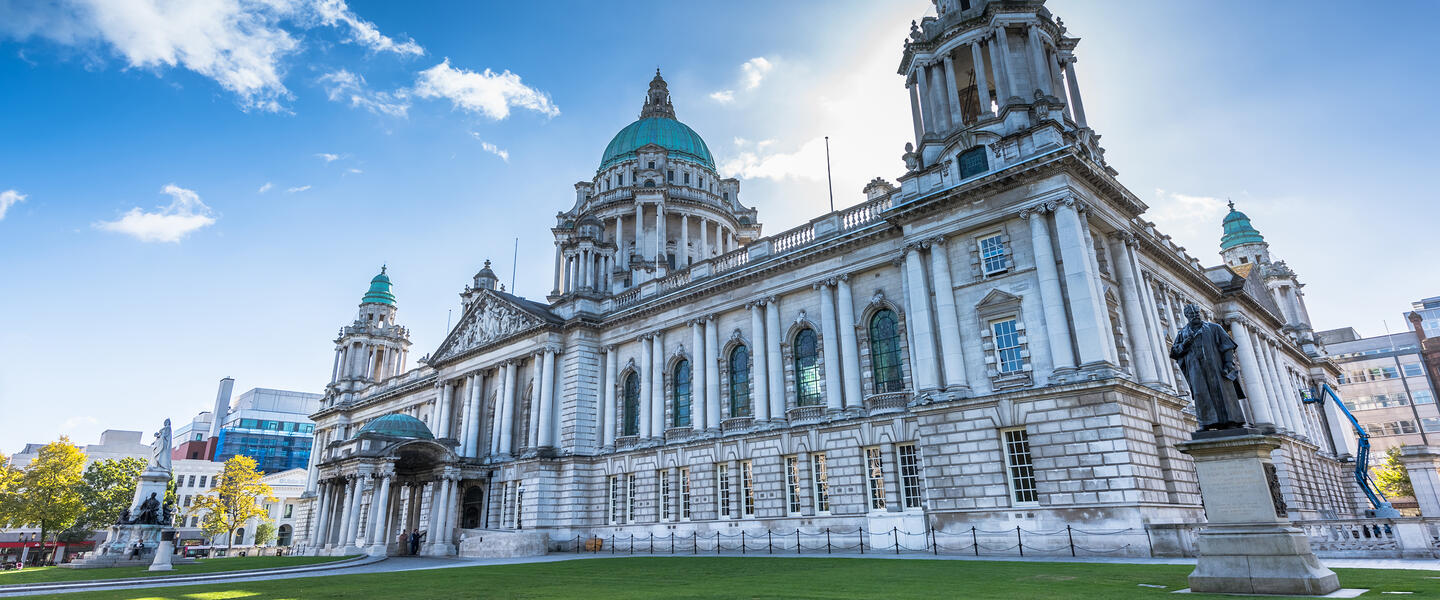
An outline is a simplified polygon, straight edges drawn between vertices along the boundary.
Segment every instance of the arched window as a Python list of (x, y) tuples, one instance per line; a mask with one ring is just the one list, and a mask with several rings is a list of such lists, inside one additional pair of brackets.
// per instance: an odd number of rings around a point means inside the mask
[(813, 329), (806, 328), (800, 331), (794, 339), (794, 363), (797, 406), (808, 406), (819, 405), (822, 401), (820, 390), (820, 379), (818, 357), (817, 338)]
[(739, 345), (731, 351), (729, 359), (729, 408), (731, 417), (747, 417), (752, 415), (750, 399), (750, 355), (747, 346)]
[(689, 361), (682, 359), (675, 365), (672, 378), (673, 386), (672, 413), (672, 427), (689, 427), (691, 423), (691, 366)]
[(623, 421), (622, 436), (634, 436), (639, 434), (639, 407), (640, 381), (638, 375), (633, 372), (626, 376), (623, 391)]
[(901, 343), (896, 314), (889, 309), (879, 310), (871, 319), (869, 326), (873, 388), (874, 393), (900, 392), (903, 386), (901, 363)]
[(282, 547), (291, 545), (293, 536), (293, 529), (291, 525), (286, 524), (279, 527), (276, 540), (276, 545)]

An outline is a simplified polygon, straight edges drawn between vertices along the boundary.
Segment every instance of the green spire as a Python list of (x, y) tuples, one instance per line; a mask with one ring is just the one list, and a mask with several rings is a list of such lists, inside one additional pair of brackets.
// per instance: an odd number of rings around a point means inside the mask
[(1249, 217), (1243, 213), (1235, 210), (1233, 200), (1229, 205), (1230, 210), (1223, 220), (1223, 233), (1220, 245), (1222, 251), (1244, 244), (1257, 243), (1264, 243), (1264, 238), (1251, 224)]
[(391, 282), (386, 273), (386, 266), (382, 266), (381, 272), (372, 279), (368, 290), (362, 299), (362, 303), (375, 303), (386, 304), (392, 306), (396, 305), (395, 297), (391, 290)]

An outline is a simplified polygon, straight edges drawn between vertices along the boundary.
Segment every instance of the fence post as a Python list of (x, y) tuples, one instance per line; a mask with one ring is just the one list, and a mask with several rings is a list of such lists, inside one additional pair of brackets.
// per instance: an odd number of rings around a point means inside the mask
[(864, 540), (865, 534), (864, 527), (862, 526), (858, 528), (860, 542), (859, 543), (860, 552), (863, 556), (864, 552)]
[(939, 556), (938, 555), (938, 532), (927, 522), (927, 530), (928, 530), (931, 543), (932, 554)]
[(1152, 558), (1154, 557), (1153, 550), (1153, 543), (1149, 531), (1148, 526), (1144, 526), (1144, 530), (1146, 535), (1147, 541), (1147, 546), (1149, 554)]
[(743, 528), (741, 531), (741, 542), (740, 546), (742, 555), (746, 553), (746, 540), (745, 531)]
[(978, 542), (978, 538), (976, 532), (976, 527), (972, 525), (972, 548), (974, 551), (974, 555), (978, 557), (978, 548), (979, 550)]
[(581, 551), (581, 536), (577, 534), (576, 539), (576, 546), (575, 551), (578, 555)]
[(773, 540), (771, 531), (767, 526), (767, 554), (773, 554)]
[(612, 532), (610, 548), (612, 555), (616, 553), (615, 542), (615, 536)]
[(674, 531), (671, 531), (670, 536), (670, 554), (674, 555), (675, 551), (675, 535)]
[(1073, 536), (1070, 525), (1067, 525), (1067, 537), (1069, 541), (1070, 549), (1073, 558), (1076, 556), (1075, 545), (1073, 540)]
[(1024, 556), (1023, 551), (1023, 539), (1021, 536), (1021, 528), (1017, 525), (1016, 529), (1017, 535), (1017, 547), (1019, 550), (1019, 554), (1022, 558)]
[(718, 556), (720, 553), (720, 548), (721, 544), (720, 539), (720, 531), (716, 530), (716, 551)]
[(900, 546), (898, 540), (898, 527), (892, 527), (892, 536), (894, 544), (894, 551), (897, 556), (900, 552)]
[(694, 530), (696, 531), (692, 531), (692, 554), (698, 554), (698, 530)]
[(825, 531), (826, 535), (826, 548), (827, 554), (831, 554), (831, 540), (830, 529), (827, 527)]
[(796, 532), (797, 550), (797, 554), (801, 554), (801, 546), (800, 531), (797, 526)]
[(648, 541), (649, 552), (652, 556), (654, 553), (654, 542), (653, 531), (649, 533), (649, 543)]

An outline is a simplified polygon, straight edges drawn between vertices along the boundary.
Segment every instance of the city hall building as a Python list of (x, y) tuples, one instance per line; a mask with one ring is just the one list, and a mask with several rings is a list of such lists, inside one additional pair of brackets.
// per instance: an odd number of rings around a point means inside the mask
[(1173, 447), (1196, 428), (1186, 385), (1168, 353), (1185, 304), (1194, 303), (1235, 337), (1250, 421), (1273, 425), (1285, 441), (1274, 457), (1285, 504), (1292, 518), (1352, 516), (1361, 508), (1344, 462), (1354, 450), (1337, 413), (1302, 402), (1301, 390), (1338, 374), (1315, 340), (1296, 275), (1278, 260), (1244, 214), (1233, 210), (1217, 228), (1225, 264), (1206, 267), (1144, 219), (1146, 204), (1119, 182), (1086, 118), (1074, 64), (1077, 39), (1037, 0), (936, 0), (937, 15), (914, 24), (899, 61), (915, 127), (896, 186), (878, 177), (863, 189), (864, 201), (779, 233), (763, 232), (761, 214), (741, 201), (741, 181), (721, 176), (703, 138), (679, 119), (658, 71), (636, 119), (609, 140), (592, 179), (576, 183), (574, 202), (556, 200), (554, 288), (542, 302), (500, 290), (488, 262), (461, 291), (463, 315), (441, 343), (408, 369), (410, 344), (386, 270), (372, 280), (355, 320), (339, 331), (332, 378), (318, 412), (300, 545), (313, 553), (398, 552), (401, 531), (425, 531), (422, 553), (478, 553), (516, 531), (551, 541), (676, 535), (688, 539), (770, 531), (905, 532), (1078, 528), (1145, 535), (1147, 527), (1204, 520), (1193, 463)]

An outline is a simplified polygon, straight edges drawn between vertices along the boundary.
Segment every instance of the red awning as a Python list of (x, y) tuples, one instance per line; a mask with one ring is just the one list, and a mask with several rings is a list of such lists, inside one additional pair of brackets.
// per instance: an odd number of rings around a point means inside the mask
[[(17, 541), (11, 542), (0, 542), (0, 548), (20, 548), (29, 547), (33, 549), (37, 549), (41, 547), (41, 542), (37, 541), (27, 541), (23, 542)], [(58, 543), (50, 541), (43, 542), (44, 547), (49, 548), (53, 548), (57, 546), (65, 546), (71, 548), (77, 548), (93, 546), (95, 542), (87, 540), (73, 543)]]

